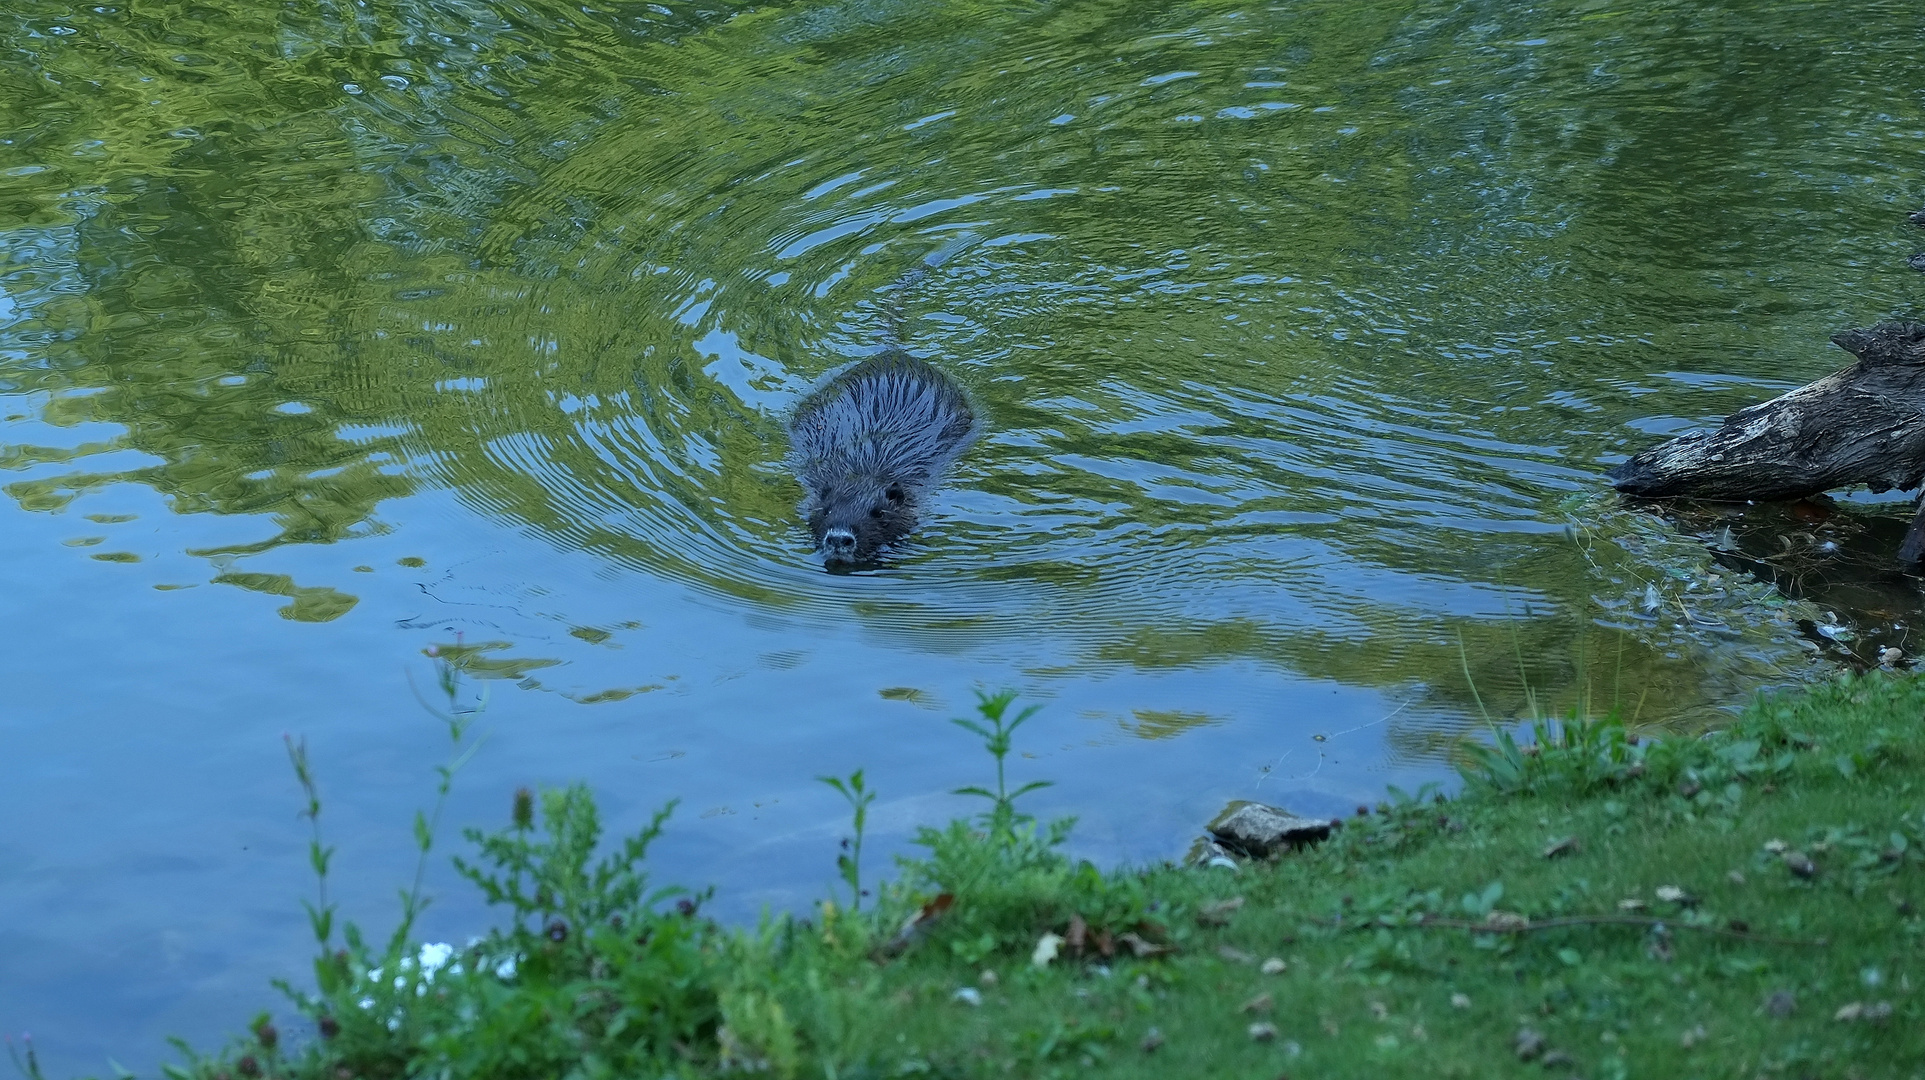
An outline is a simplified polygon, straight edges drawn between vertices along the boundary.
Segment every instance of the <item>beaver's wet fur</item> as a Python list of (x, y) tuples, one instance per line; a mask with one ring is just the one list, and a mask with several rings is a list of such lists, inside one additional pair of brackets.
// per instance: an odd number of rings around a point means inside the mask
[(944, 469), (977, 435), (976, 415), (961, 387), (936, 367), (894, 348), (842, 372), (799, 406), (789, 424), (790, 464), (807, 493), (801, 508), (818, 547), (831, 569), (874, 562), (879, 553), (917, 528), (919, 512)]

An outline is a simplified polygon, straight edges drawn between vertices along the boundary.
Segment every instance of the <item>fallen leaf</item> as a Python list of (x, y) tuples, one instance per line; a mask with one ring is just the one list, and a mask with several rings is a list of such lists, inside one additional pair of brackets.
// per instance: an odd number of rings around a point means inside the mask
[(1175, 951), (1172, 946), (1153, 943), (1131, 931), (1117, 936), (1116, 941), (1127, 946), (1136, 957), (1141, 958), (1163, 955)]
[(1765, 851), (1775, 854), (1782, 854), (1789, 849), (1789, 845), (1780, 839), (1775, 838), (1765, 842), (1763, 845)]
[(1280, 958), (1273, 957), (1265, 960), (1260, 967), (1261, 974), (1274, 975), (1282, 973), (1287, 970), (1287, 963)]
[(1518, 913), (1494, 909), (1488, 913), (1484, 920), (1484, 924), (1487, 928), (1498, 931), (1511, 931), (1527, 929), (1530, 925), (1527, 917)]
[(1066, 942), (1062, 936), (1049, 931), (1040, 937), (1032, 953), (1031, 962), (1035, 967), (1045, 967), (1057, 957), (1060, 947)]
[(1647, 906), (1644, 901), (1634, 898), (1628, 898), (1618, 901), (1617, 908), (1622, 911), (1633, 912), (1645, 910)]
[(1198, 924), (1206, 926), (1224, 926), (1230, 921), (1230, 916), (1244, 905), (1245, 899), (1239, 896), (1224, 900), (1205, 904), (1199, 908), (1196, 917)]
[(1277, 1029), (1273, 1024), (1266, 1022), (1259, 1022), (1250, 1024), (1247, 1030), (1250, 1038), (1255, 1041), (1266, 1042), (1273, 1040), (1277, 1034)]
[(1573, 835), (1556, 840), (1545, 848), (1542, 853), (1543, 858), (1550, 859), (1574, 853), (1580, 849), (1580, 838)]
[(1890, 1018), (1894, 1010), (1892, 1005), (1888, 1000), (1874, 1003), (1852, 1002), (1840, 1008), (1834, 1015), (1834, 1021), (1847, 1022), (1862, 1020), (1875, 1023), (1881, 1023)]
[(954, 906), (955, 894), (946, 892), (940, 894), (905, 919), (894, 936), (877, 950), (883, 956), (895, 956), (905, 951), (926, 932), (929, 926), (945, 915)]
[(1238, 1010), (1244, 1013), (1267, 1013), (1272, 1009), (1274, 1002), (1271, 994), (1266, 992), (1260, 994), (1243, 1004)]
[(1745, 875), (1740, 871), (1735, 869), (1727, 873), (1727, 878), (1730, 883), (1736, 886), (1744, 886), (1746, 883)]
[(1659, 900), (1680, 905), (1686, 907), (1694, 907), (1698, 902), (1697, 897), (1676, 886), (1667, 885), (1659, 887), (1655, 890), (1655, 894)]

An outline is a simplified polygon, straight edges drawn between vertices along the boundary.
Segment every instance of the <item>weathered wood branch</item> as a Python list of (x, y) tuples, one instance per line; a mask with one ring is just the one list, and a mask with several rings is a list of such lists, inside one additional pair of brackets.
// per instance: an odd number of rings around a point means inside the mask
[(1725, 501), (1797, 499), (1862, 482), (1875, 491), (1916, 489), (1925, 479), (1925, 324), (1887, 321), (1869, 329), (1845, 331), (1831, 340), (1858, 359), (1852, 366), (1772, 400), (1731, 414), (1716, 430), (1689, 433), (1638, 454), (1607, 474), (1617, 490), (1642, 497), (1687, 497)]

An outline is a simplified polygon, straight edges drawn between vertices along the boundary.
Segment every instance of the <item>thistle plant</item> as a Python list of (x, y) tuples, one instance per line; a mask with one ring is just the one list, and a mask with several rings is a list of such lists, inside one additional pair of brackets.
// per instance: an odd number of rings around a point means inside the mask
[(317, 784), (310, 764), (305, 736), (298, 740), (284, 732), (283, 738), (292, 768), (306, 798), (306, 803), (299, 815), (308, 819), (310, 826), (309, 853), (310, 865), (316, 876), (317, 898), (313, 904), (303, 901), (315, 940), (323, 957), (330, 953), (335, 906), (328, 901), (328, 874), (334, 847), (323, 845), (319, 817), (322, 807)]
[(417, 864), (411, 886), (401, 893), (402, 917), (390, 940), (388, 953), (399, 956), (405, 948), (414, 923), (430, 901), (424, 890), (424, 881), (428, 859), (455, 774), (472, 759), (484, 740), (480, 739), (464, 745), (470, 727), (487, 705), (486, 693), (481, 693), (471, 705), (461, 701), (461, 661), (470, 654), (459, 646), (460, 638), (457, 634), (457, 648), (450, 651), (453, 656), (443, 656), (437, 646), (424, 651), (434, 661), (437, 687), (446, 703), (444, 707), (431, 704), (415, 689), (417, 699), (423, 707), (446, 726), (451, 744), (449, 761), (437, 767), (438, 782), (436, 798), (430, 813), (416, 812), (413, 829), (418, 852)]
[(1041, 708), (1032, 704), (1013, 717), (1008, 717), (1008, 709), (1018, 696), (1018, 691), (1006, 689), (992, 695), (978, 692), (977, 711), (981, 719), (953, 718), (951, 722), (979, 736), (996, 763), (996, 791), (977, 786), (955, 789), (954, 794), (981, 797), (991, 802), (991, 808), (979, 818), (992, 838), (1006, 841), (1014, 838), (1016, 825), (1034, 823), (1034, 816), (1017, 812), (1013, 804), (1017, 798), (1032, 791), (1051, 786), (1051, 781), (1032, 781), (1012, 791), (1007, 788), (1006, 760), (1011, 748), (1013, 732)]
[(854, 833), (853, 841), (846, 838), (841, 842), (845, 850), (837, 856), (836, 864), (841, 878), (851, 889), (851, 911), (860, 910), (861, 900), (865, 894), (861, 887), (860, 866), (861, 854), (866, 825), (867, 806), (875, 799), (875, 792), (866, 789), (863, 770), (857, 769), (847, 779), (825, 776), (816, 779), (834, 789), (852, 806)]

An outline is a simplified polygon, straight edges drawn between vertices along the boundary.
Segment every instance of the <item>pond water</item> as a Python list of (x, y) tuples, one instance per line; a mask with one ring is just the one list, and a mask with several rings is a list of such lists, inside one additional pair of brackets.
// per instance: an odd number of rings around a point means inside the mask
[[(433, 683), (425, 649), (460, 658), (487, 740), (457, 780), (430, 875), (429, 937), (467, 935), (487, 915), (444, 867), (460, 826), (505, 824), (514, 787), (587, 780), (619, 829), (682, 800), (654, 862), (660, 879), (719, 888), (714, 910), (734, 919), (826, 895), (846, 808), (815, 776), (863, 768), (876, 789), (872, 873), (922, 825), (960, 814), (990, 762), (948, 719), (1005, 685), (1044, 707), (1019, 739), (1016, 778), (1055, 780), (1029, 808), (1080, 817), (1073, 850), (1107, 863), (1175, 858), (1226, 799), (1252, 797), (1326, 814), (1447, 776), (1452, 742), (1493, 718), (1614, 706), (1641, 724), (1702, 724), (1810, 668), (1813, 625), (1903, 642), (1920, 594), (1867, 544), (1828, 564), (1805, 517), (1671, 521), (1618, 507), (1600, 477), (1627, 453), (1840, 366), (1827, 336), (1919, 305), (1904, 216), (1925, 189), (1925, 44), (1912, 5), (1712, 1), (1088, 3), (340, 0), (287, 4), (23, 1), (0, 23), (0, 543), (7, 707), (0, 714), (0, 1031), (31, 1031), (51, 1071), (153, 1070), (171, 1033), (208, 1045), (272, 1001), (267, 980), (307, 970), (305, 830), (281, 735), (305, 736), (319, 773), (343, 914), (385, 933), (414, 864), (408, 827), (449, 747), (414, 695)], [(908, 346), (966, 383), (987, 421), (918, 536), (883, 568), (831, 576), (811, 553), (783, 462), (783, 416), (831, 371), (878, 349), (898, 317)], [(1833, 530), (1890, 539), (1907, 508), (1865, 499), (1820, 509)], [(1795, 583), (1783, 577), (1784, 534), (1812, 550)]]

